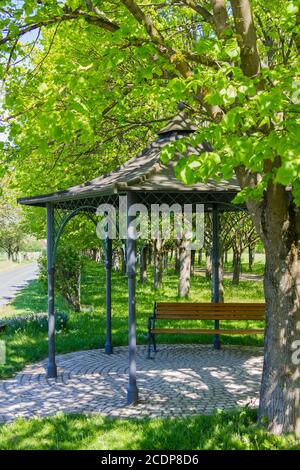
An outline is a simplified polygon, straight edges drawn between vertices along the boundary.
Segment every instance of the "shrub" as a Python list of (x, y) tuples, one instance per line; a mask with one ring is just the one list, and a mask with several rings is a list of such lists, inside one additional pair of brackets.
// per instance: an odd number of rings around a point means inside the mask
[[(81, 254), (71, 246), (66, 244), (60, 244), (57, 251), (55, 267), (55, 285), (57, 289), (67, 301), (74, 311), (79, 312), (80, 310), (80, 286), (81, 282), (82, 258)], [(46, 255), (43, 253), (39, 259), (40, 280), (47, 286), (47, 272)]]
[[(20, 330), (24, 330), (29, 327), (30, 328), (36, 328), (37, 330), (41, 330), (48, 331), (48, 317), (47, 313), (39, 313), (37, 314), (33, 314), (21, 317), (16, 317), (3, 322), (3, 324), (12, 331)], [(69, 318), (68, 315), (64, 312), (56, 312), (55, 317), (55, 325), (56, 331), (66, 330)]]

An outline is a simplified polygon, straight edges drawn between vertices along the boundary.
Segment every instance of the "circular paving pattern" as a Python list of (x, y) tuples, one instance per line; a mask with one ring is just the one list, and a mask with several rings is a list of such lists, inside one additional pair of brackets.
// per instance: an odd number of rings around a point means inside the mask
[(159, 345), (159, 350), (151, 360), (146, 359), (146, 346), (138, 346), (137, 355), (137, 375), (139, 391), (139, 403), (135, 406), (126, 406), (126, 400), (128, 377), (128, 352), (126, 347), (116, 347), (112, 355), (107, 355), (101, 350), (92, 350), (70, 353), (57, 356), (58, 379), (47, 379), (45, 375), (45, 361), (28, 366), (12, 379), (0, 381), (0, 422), (11, 421), (17, 417), (49, 416), (61, 412), (97, 413), (108, 416), (119, 417), (131, 417), (184, 416), (200, 413), (210, 413), (218, 409), (230, 409), (242, 405), (257, 406), (263, 359), (262, 348), (252, 348), (241, 346), (225, 346), (219, 351), (212, 350), (211, 346), (201, 345)]

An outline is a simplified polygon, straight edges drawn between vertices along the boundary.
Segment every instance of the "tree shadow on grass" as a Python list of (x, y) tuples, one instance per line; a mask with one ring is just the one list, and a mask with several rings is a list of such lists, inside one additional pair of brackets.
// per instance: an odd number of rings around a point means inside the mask
[[(82, 278), (82, 302), (88, 308), (81, 313), (77, 314), (71, 311), (67, 304), (58, 293), (56, 297), (56, 310), (67, 312), (71, 315), (67, 329), (56, 334), (56, 349), (59, 354), (84, 349), (103, 348), (105, 339), (105, 271), (103, 265), (87, 262)], [(8, 377), (29, 362), (34, 362), (47, 356), (47, 332), (29, 328), (24, 331), (15, 332), (12, 334), (4, 332), (0, 334), (0, 338), (6, 341), (8, 354), (8, 360), (6, 366), (0, 366), (0, 378)], [(137, 336), (139, 344), (144, 344), (147, 340), (147, 315), (152, 314), (154, 301), (177, 301), (177, 276), (171, 268), (164, 273), (164, 283), (161, 289), (156, 292), (153, 288), (153, 269), (149, 268), (149, 281), (143, 285), (137, 282)], [(113, 342), (114, 346), (127, 344), (128, 299), (127, 292), (127, 278), (117, 271), (112, 273), (112, 316)], [(13, 314), (18, 315), (43, 312), (47, 312), (47, 293), (45, 287), (37, 279), (16, 296), (12, 303)], [(260, 299), (261, 293), (256, 282), (244, 281), (237, 287), (233, 289), (229, 280), (225, 280), (225, 287), (229, 300), (243, 301)], [(197, 302), (210, 301), (211, 289), (210, 281), (200, 276), (195, 276), (191, 281), (191, 296), (189, 300)], [(158, 338), (158, 342), (171, 343), (195, 343), (212, 344), (212, 335), (165, 335)], [(262, 345), (263, 341), (262, 337), (241, 335), (222, 337), (222, 344), (229, 344)], [(209, 326), (205, 322), (200, 325), (193, 323), (193, 327), (204, 327)], [(184, 328), (191, 325), (181, 321), (180, 326)]]
[(105, 418), (98, 416), (88, 417), (75, 414), (65, 415), (61, 414), (52, 418), (34, 419), (29, 421), (19, 420), (10, 425), (1, 425), (0, 430), (0, 449), (4, 450), (9, 449), (63, 449), (132, 450), (145, 449), (163, 450), (242, 449), (300, 449), (300, 441), (294, 440), (291, 436), (281, 437), (271, 435), (255, 425), (255, 411), (243, 409), (232, 413), (220, 412), (210, 416), (201, 415), (189, 418), (181, 418), (145, 419), (141, 420)]

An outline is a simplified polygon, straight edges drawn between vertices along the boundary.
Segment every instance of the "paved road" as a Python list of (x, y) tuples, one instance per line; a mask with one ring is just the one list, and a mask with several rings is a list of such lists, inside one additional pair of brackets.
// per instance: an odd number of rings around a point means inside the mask
[(37, 262), (19, 266), (15, 268), (6, 272), (0, 272), (0, 307), (4, 305), (10, 301), (21, 290), (26, 286), (29, 282), (37, 277)]

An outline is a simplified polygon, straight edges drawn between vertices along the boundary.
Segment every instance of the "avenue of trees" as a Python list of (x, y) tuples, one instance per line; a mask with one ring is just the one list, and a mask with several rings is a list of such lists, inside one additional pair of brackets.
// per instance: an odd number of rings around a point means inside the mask
[[(186, 184), (236, 175), (242, 190), (237, 200), (246, 202), (252, 223), (263, 244), (266, 256), (264, 283), (267, 312), (264, 366), (258, 419), (274, 433), (293, 432), (300, 436), (300, 410), (299, 401), (300, 379), (299, 366), (291, 362), (293, 342), (300, 338), (300, 275), (298, 265), (298, 249), (300, 233), (300, 143), (299, 120), (300, 78), (299, 62), (300, 42), (300, 0), (104, 0), (40, 0), (2, 0), (0, 7), (0, 75), (4, 97), (0, 132), (6, 136), (0, 146), (1, 177), (5, 174), (22, 195), (47, 192), (92, 178), (113, 168), (138, 152), (163, 124), (176, 113), (176, 103), (183, 101), (199, 129), (191, 136), (164, 150), (162, 160), (169, 160), (177, 150), (184, 154), (186, 146), (208, 141), (214, 151), (180, 159), (175, 172)], [(28, 229), (42, 234), (44, 229), (43, 211), (28, 211)], [(238, 273), (240, 252), (253, 246), (239, 234), (232, 248)], [(161, 263), (161, 247), (156, 245), (158, 276)], [(187, 263), (183, 247), (178, 247), (180, 263)], [(223, 243), (224, 256), (227, 251), (225, 233)]]
[[(168, 269), (174, 269), (178, 276), (178, 298), (189, 298), (191, 276), (199, 275), (201, 270), (206, 278), (211, 280), (212, 272), (211, 260), (212, 256), (212, 238), (211, 215), (206, 213), (205, 221), (204, 246), (198, 250), (189, 250), (185, 240), (176, 240), (171, 237), (164, 240), (139, 240), (137, 248), (137, 268), (140, 284), (149, 283), (152, 278), (149, 274), (150, 269), (153, 270), (153, 289), (157, 290), (163, 286), (164, 279), (168, 274)], [(91, 226), (87, 227), (83, 218), (83, 227), (73, 222), (73, 230), (65, 236), (59, 245), (57, 254), (56, 283), (58, 290), (76, 312), (80, 312), (81, 275), (84, 256), (105, 265), (105, 251), (103, 242), (89, 235), (94, 232)], [(259, 238), (249, 217), (244, 211), (236, 213), (227, 213), (220, 215), (220, 235), (219, 280), (220, 302), (224, 302), (225, 296), (223, 283), (225, 262), (232, 272), (232, 285), (238, 285), (242, 271), (242, 255), (247, 252), (248, 258), (248, 271), (251, 271)], [(112, 269), (127, 276), (126, 255), (126, 243), (114, 239), (112, 247)], [(44, 284), (46, 290), (47, 282), (46, 257), (44, 253), (40, 259), (40, 277)], [(228, 260), (230, 255), (230, 264)]]
[(0, 199), (0, 251), (1, 251), (7, 254), (8, 260), (16, 260), (17, 256), (24, 244), (26, 236), (21, 224), (20, 223), (21, 219), (19, 211), (4, 200)]

